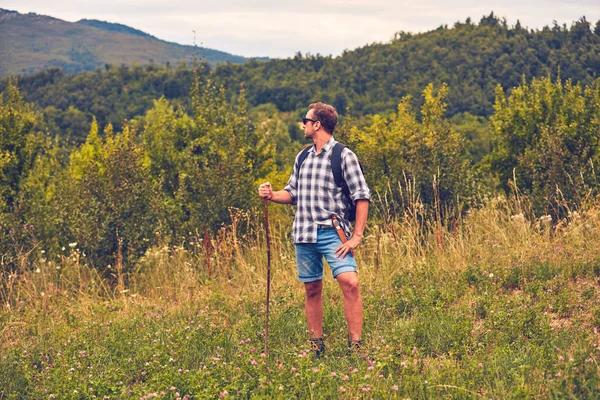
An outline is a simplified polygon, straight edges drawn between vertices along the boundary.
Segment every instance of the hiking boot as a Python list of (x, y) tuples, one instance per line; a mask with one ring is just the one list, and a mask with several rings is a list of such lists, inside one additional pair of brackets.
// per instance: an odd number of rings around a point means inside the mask
[(357, 339), (359, 340), (349, 340), (348, 345), (347, 353), (349, 356), (353, 355), (363, 357), (364, 359), (365, 355), (365, 350), (364, 345), (361, 339)]
[(324, 340), (321, 336), (321, 338), (312, 338), (308, 341), (310, 341), (311, 349), (310, 349), (314, 354), (315, 358), (320, 358), (320, 356), (324, 353), (326, 348), (325, 345)]

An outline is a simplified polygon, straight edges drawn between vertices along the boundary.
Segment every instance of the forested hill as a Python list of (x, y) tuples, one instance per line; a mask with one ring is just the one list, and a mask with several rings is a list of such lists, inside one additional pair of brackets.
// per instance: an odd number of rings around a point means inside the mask
[(390, 43), (368, 45), (346, 53), (336, 58), (298, 54), (294, 59), (274, 60), (264, 63), (252, 62), (242, 66), (224, 65), (216, 70), (216, 74), (228, 87), (235, 88), (241, 82), (245, 82), (251, 104), (273, 102), (282, 110), (291, 110), (304, 105), (311, 100), (320, 99), (334, 103), (340, 110), (350, 105), (354, 112), (369, 114), (395, 109), (400, 98), (408, 94), (418, 99), (424, 87), (432, 82), (437, 86), (444, 82), (450, 86), (449, 114), (467, 111), (477, 115), (491, 115), (495, 88), (499, 84), (508, 89), (520, 84), (523, 76), (528, 79), (549, 74), (587, 84), (600, 75), (600, 21), (593, 26), (583, 18), (569, 26), (553, 26), (534, 31), (528, 30), (518, 24), (512, 28), (492, 14), (475, 24), (469, 21), (457, 23), (451, 28), (444, 27), (422, 34), (398, 33)]
[(69, 22), (47, 16), (32, 13), (26, 14), (0, 9), (0, 77), (21, 74), (27, 74), (57, 66), (67, 73), (76, 73), (102, 67), (106, 64), (135, 64), (142, 65), (155, 63), (162, 66), (168, 63), (174, 65), (186, 60), (191, 61), (195, 56), (213, 65), (222, 62), (242, 63), (247, 60), (243, 57), (233, 55), (212, 49), (181, 45), (164, 41), (127, 26), (99, 21), (82, 20), (76, 23)]
[[(448, 111), (449, 116), (463, 112), (488, 117), (492, 112), (496, 86), (500, 84), (507, 90), (520, 84), (523, 79), (551, 75), (589, 85), (600, 73), (600, 21), (593, 26), (583, 18), (569, 26), (553, 26), (533, 31), (517, 25), (510, 27), (492, 14), (475, 23), (468, 21), (421, 34), (399, 33), (388, 43), (375, 43), (345, 53), (338, 57), (299, 54), (294, 58), (263, 61), (254, 60), (237, 66), (230, 63), (218, 65), (211, 73), (216, 81), (224, 84), (231, 98), (235, 98), (243, 82), (250, 106), (273, 102), (281, 112), (301, 110), (311, 101), (320, 100), (333, 103), (342, 113), (349, 106), (353, 115), (368, 114), (394, 111), (403, 95), (412, 94), (415, 103), (421, 101), (421, 93), (430, 81), (437, 87), (444, 81), (449, 84)], [(37, 104), (63, 132), (84, 140), (93, 114), (101, 125), (110, 122), (118, 126), (122, 120), (142, 114), (152, 106), (152, 100), (164, 96), (175, 102), (187, 99), (191, 80), (190, 69), (154, 66), (144, 67), (111, 66), (77, 75), (68, 75), (56, 69), (21, 78), (19, 86), (26, 100)], [(6, 80), (0, 83), (0, 91), (5, 86)], [(208, 71), (209, 65), (201, 64)]]

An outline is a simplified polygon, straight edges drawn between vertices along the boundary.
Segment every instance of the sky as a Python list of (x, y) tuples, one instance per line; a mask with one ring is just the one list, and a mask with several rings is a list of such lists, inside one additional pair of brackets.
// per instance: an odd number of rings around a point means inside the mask
[(539, 29), (554, 22), (570, 25), (584, 15), (593, 27), (600, 18), (600, 0), (510, 0), (504, 1), (472, 0), (314, 0), (307, 2), (280, 0), (116, 0), (90, 1), (86, 0), (1, 0), (0, 8), (26, 13), (32, 12), (74, 22), (85, 18), (125, 24), (167, 41), (210, 48), (248, 57), (270, 57), (283, 58), (295, 56), (296, 52), (337, 56), (348, 50), (376, 42), (384, 43), (390, 41), (396, 32), (404, 31), (416, 33), (432, 30), (442, 25), (452, 26), (457, 21), (464, 22), (469, 16), (475, 23), (492, 12), (512, 26), (519, 20), (524, 27)]

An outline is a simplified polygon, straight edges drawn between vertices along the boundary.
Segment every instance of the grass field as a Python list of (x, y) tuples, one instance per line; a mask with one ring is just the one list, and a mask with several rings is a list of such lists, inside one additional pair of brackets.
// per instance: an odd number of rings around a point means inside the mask
[(240, 218), (235, 224), (248, 223), (251, 227), (242, 238), (226, 228), (209, 245), (193, 238), (185, 246), (153, 248), (133, 270), (122, 272), (118, 264), (109, 282), (87, 267), (85, 257), (75, 244), (65, 244), (64, 255), (47, 255), (38, 247), (39, 261), (17, 273), (1, 273), (0, 291), (0, 399), (235, 398), (396, 398), (400, 399), (473, 398), (497, 399), (518, 398), (600, 398), (600, 280), (600, 210), (592, 206), (573, 214), (553, 228), (547, 218), (526, 218), (515, 204), (498, 197), (448, 229), (407, 217), (402, 220), (372, 223), (358, 252), (362, 293), (365, 305), (365, 342), (368, 348), (367, 357), (346, 356), (346, 330), (340, 290), (330, 276), (325, 281), (325, 330), (328, 349), (325, 358), (313, 359), (308, 350), (302, 286), (296, 281), (293, 250), (288, 224), (272, 222), (273, 275), (268, 355), (264, 352), (266, 251), (260, 216)]

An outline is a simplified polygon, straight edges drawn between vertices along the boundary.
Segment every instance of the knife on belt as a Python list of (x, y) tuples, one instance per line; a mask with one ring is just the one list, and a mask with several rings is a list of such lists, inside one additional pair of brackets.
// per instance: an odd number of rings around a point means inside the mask
[[(338, 235), (342, 243), (346, 243), (347, 241), (346, 235), (342, 227), (336, 215), (332, 216), (332, 224)], [(354, 256), (353, 250), (350, 250), (351, 255)]]

